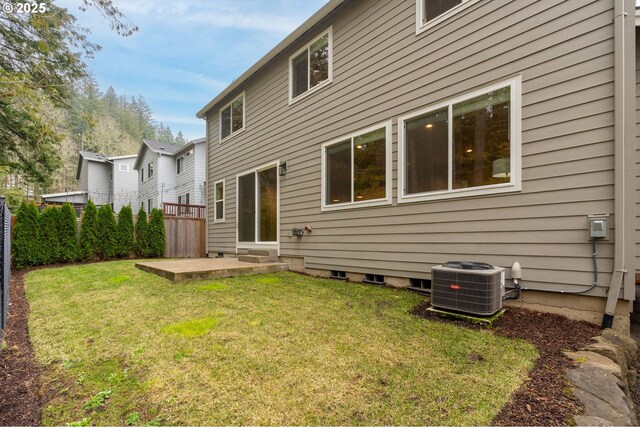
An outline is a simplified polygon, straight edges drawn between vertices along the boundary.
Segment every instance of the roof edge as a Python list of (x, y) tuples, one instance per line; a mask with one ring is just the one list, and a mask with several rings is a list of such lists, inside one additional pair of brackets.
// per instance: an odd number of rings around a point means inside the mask
[(235, 80), (200, 110), (196, 114), (196, 118), (204, 118), (205, 114), (209, 111), (219, 102), (233, 91), (243, 84), (247, 79), (257, 72), (295, 41), (332, 12), (336, 8), (347, 0), (331, 0), (322, 7), (308, 19), (298, 27), (277, 45)]

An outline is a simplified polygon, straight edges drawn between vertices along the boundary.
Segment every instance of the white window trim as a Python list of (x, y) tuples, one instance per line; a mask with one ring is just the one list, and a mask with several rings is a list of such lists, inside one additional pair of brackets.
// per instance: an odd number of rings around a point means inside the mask
[[(226, 184), (225, 183), (225, 178), (214, 182), (214, 192), (213, 197), (214, 201), (213, 205), (214, 215), (214, 223), (225, 223), (225, 213), (226, 207), (225, 200), (226, 196), (225, 191)], [(217, 202), (221, 201), (223, 204), (222, 215), (222, 219), (217, 219)], [(219, 183), (223, 184), (222, 185), (222, 193), (223, 197), (219, 200), (216, 196), (216, 188)]]
[[(219, 145), (231, 139), (235, 136), (245, 131), (246, 125), (246, 100), (245, 91), (239, 94), (239, 95), (219, 109), (218, 116), (219, 130), (218, 134), (219, 138)], [(232, 129), (233, 117), (231, 115), (231, 133), (226, 137), (222, 139), (222, 111), (239, 99), (239, 98), (243, 98), (243, 120), (242, 127), (234, 132)]]
[[(392, 203), (392, 120), (385, 122), (363, 129), (322, 144), (321, 161), (321, 211), (330, 211), (388, 205)], [(384, 198), (359, 202), (355, 201), (337, 204), (326, 204), (326, 151), (328, 147), (347, 140), (351, 140), (356, 137), (379, 129), (385, 127), (385, 166), (386, 170), (385, 185), (386, 194)], [(351, 149), (353, 151), (353, 143)], [(353, 153), (352, 154), (352, 162), (353, 160)]]
[[(280, 254), (280, 176), (278, 172), (278, 166), (280, 163), (280, 159), (272, 162), (261, 165), (258, 167), (244, 171), (236, 175), (236, 248), (236, 252), (240, 249), (276, 249), (279, 256)], [(277, 229), (276, 236), (277, 240), (274, 242), (261, 242), (257, 241), (251, 242), (239, 242), (239, 222), (237, 219), (239, 212), (239, 178), (248, 174), (255, 173), (257, 178), (257, 172), (274, 167), (276, 168), (277, 184)], [(256, 215), (255, 222), (255, 231), (258, 231), (257, 223), (259, 219), (258, 215)], [(256, 210), (258, 193), (256, 184)]]
[(125, 163), (118, 163), (118, 171), (120, 172), (124, 172), (128, 173), (130, 171), (129, 164)]
[(446, 20), (452, 16), (460, 12), (476, 3), (481, 0), (465, 0), (460, 4), (450, 9), (446, 12), (428, 22), (423, 24), (422, 21), (424, 15), (423, 2), (425, 0), (416, 0), (416, 35), (420, 34), (432, 27), (436, 26), (441, 22)]
[[(316, 37), (289, 57), (288, 61), (289, 75), (289, 105), (290, 105), (314, 93), (329, 84), (333, 82), (333, 27), (330, 26)], [(329, 50), (328, 55), (328, 78), (326, 80), (294, 98), (293, 95), (293, 77), (292, 60), (310, 47), (314, 43), (325, 35), (328, 34), (328, 46)]]
[(153, 161), (152, 161), (148, 163), (147, 168), (147, 179), (151, 179), (155, 174), (155, 170), (153, 166)]
[[(184, 155), (179, 157), (176, 160), (176, 175), (181, 175), (184, 171), (184, 166), (185, 162), (184, 159), (185, 159)], [(178, 171), (178, 165), (180, 160), (182, 160), (182, 166), (180, 169), (180, 171)]]
[[(522, 139), (521, 132), (521, 119), (522, 115), (521, 108), (521, 75), (509, 80), (483, 88), (448, 101), (419, 110), (398, 118), (398, 203), (418, 202), (448, 199), (513, 192), (520, 192), (522, 187), (521, 148)], [(511, 138), (510, 143), (511, 161), (510, 165), (511, 171), (511, 179), (509, 183), (489, 185), (462, 189), (442, 190), (412, 194), (406, 194), (406, 142), (405, 129), (407, 120), (447, 107), (451, 109), (452, 105), (504, 87), (510, 87), (511, 116), (510, 131)], [(449, 162), (451, 164), (452, 146), (452, 137), (450, 128), (448, 138)], [(449, 178), (451, 188), (451, 165), (449, 164)]]

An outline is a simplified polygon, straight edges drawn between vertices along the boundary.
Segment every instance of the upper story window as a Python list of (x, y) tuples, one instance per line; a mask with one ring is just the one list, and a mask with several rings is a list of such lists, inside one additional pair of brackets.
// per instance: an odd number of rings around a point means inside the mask
[(150, 162), (148, 165), (148, 178), (151, 178), (153, 176), (154, 172), (153, 165), (154, 167), (153, 162)]
[(140, 171), (140, 181), (143, 182), (144, 182), (144, 166)]
[(399, 118), (399, 201), (427, 200), (495, 193), (520, 190), (520, 79), (518, 78), (418, 112)]
[(330, 28), (313, 40), (303, 48), (290, 57), (290, 103), (303, 95), (312, 91), (328, 83), (332, 80), (332, 29)]
[(121, 172), (129, 172), (129, 164), (125, 163), (119, 163), (118, 165), (120, 173)]
[(244, 130), (245, 105), (244, 100), (244, 92), (242, 94), (226, 105), (220, 110), (220, 140), (221, 142), (230, 137), (234, 134), (243, 130)]
[(328, 210), (386, 204), (391, 203), (391, 123), (389, 122), (353, 134), (325, 144), (322, 148), (323, 168), (322, 193), (323, 200), (322, 205), (323, 210)]
[(422, 31), (436, 23), (449, 17), (480, 0), (416, 0), (416, 9), (417, 13), (416, 18), (416, 28), (418, 33)]
[(183, 170), (184, 159), (183, 155), (176, 160), (176, 174), (181, 174)]

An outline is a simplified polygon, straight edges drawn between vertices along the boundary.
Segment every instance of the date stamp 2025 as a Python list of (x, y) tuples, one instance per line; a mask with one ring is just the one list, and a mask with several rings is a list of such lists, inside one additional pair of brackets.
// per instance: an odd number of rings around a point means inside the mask
[(2, 11), (8, 14), (12, 13), (19, 14), (34, 14), (43, 13), (47, 12), (48, 8), (46, 3), (32, 2), (3, 2), (1, 6)]

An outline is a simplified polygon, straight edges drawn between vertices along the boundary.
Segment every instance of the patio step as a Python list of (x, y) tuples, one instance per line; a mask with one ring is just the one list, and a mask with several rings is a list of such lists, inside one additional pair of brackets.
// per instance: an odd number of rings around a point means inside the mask
[(270, 263), (277, 262), (278, 259), (276, 251), (264, 250), (249, 249), (248, 254), (244, 255), (239, 255), (238, 260), (242, 262), (255, 263)]
[(277, 259), (273, 259), (273, 258), (269, 256), (247, 255), (238, 255), (238, 260), (242, 262), (255, 263), (268, 263), (277, 262)]

